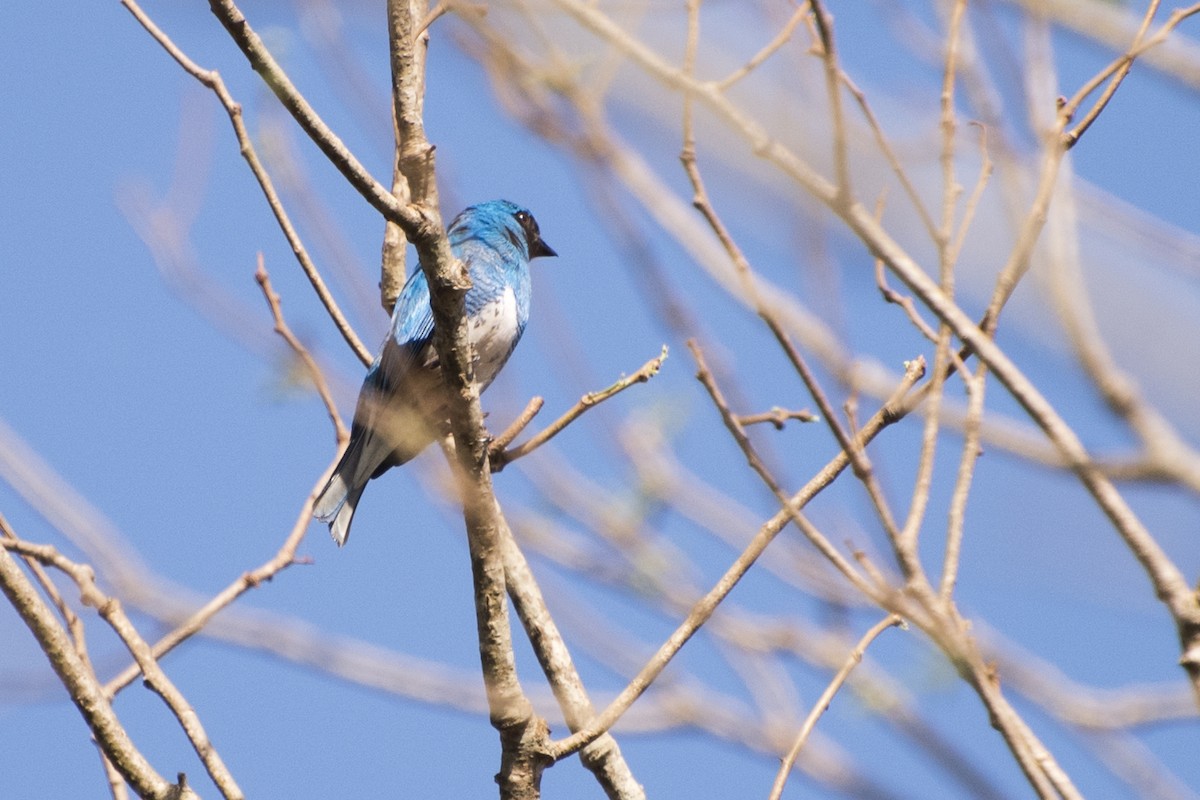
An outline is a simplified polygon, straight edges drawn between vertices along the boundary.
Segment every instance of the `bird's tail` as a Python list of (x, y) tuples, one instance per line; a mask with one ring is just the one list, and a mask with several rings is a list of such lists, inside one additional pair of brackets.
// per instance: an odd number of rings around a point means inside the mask
[(365, 487), (365, 481), (352, 486), (346, 478), (355, 471), (348, 468), (347, 462), (344, 458), (314, 503), (313, 517), (329, 525), (331, 536), (339, 547), (345, 545), (348, 538), (355, 509)]

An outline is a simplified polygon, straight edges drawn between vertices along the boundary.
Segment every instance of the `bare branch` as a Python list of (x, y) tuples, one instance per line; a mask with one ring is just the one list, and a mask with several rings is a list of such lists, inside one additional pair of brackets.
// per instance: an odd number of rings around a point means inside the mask
[(249, 61), (252, 67), (328, 159), (363, 197), (387, 219), (397, 223), (412, 237), (419, 231), (424, 239), (430, 235), (433, 221), (413, 207), (404, 205), (395, 198), (388, 189), (375, 180), (300, 93), (276, 61), (233, 0), (210, 0), (210, 8)]
[(726, 90), (752, 72), (790, 41), (796, 27), (803, 21), (810, 11), (810, 3), (806, 0), (799, 4), (788, 20), (775, 37), (746, 63), (716, 84), (720, 90)]
[(496, 463), (496, 455), (508, 447), (511, 443), (532, 421), (544, 405), (544, 399), (540, 396), (533, 396), (519, 416), (498, 436), (493, 439), (489, 446), (489, 456), (492, 461), (492, 468), (493, 472), (499, 471), (501, 467)]
[[(228, 607), (244, 593), (272, 579), (285, 568), (305, 562), (296, 558), (296, 552), (311, 521), (316, 496), (325, 485), (338, 460), (337, 455), (318, 479), (302, 505), (292, 529), (275, 555), (257, 568), (243, 574), (176, 625), (172, 630), (157, 641), (149, 651), (154, 659), (161, 658), (180, 644), (203, 630), (213, 617)], [(140, 672), (136, 662), (107, 683), (104, 688), (109, 695), (114, 695), (130, 684)]]
[(121, 0), (123, 4), (143, 27), (183, 69), (215, 93), (228, 114), (243, 156), (259, 184), (270, 207), (296, 258), (338, 330), (364, 365), (372, 362), (372, 356), (345, 318), (308, 253), (283, 206), (271, 180), (259, 158), (244, 124), (241, 107), (229, 93), (218, 72), (203, 69), (194, 62), (151, 20), (134, 0)]
[(274, 329), (285, 341), (304, 365), (306, 371), (325, 407), (335, 431), (336, 443), (341, 445), (348, 441), (349, 436), (323, 374), (315, 360), (291, 330), (283, 316), (279, 295), (274, 292), (261, 251), (258, 255), (258, 264), (255, 274), (255, 279), (261, 289), (271, 311), (274, 322)]
[[(788, 506), (763, 525), (735, 561), (710, 591), (697, 601), (686, 618), (619, 695), (585, 727), (553, 745), (548, 753), (558, 761), (582, 747), (610, 728), (658, 676), (670, 661), (705, 622), (787, 523), (797, 516), (806, 503), (834, 480), (849, 465), (849, 456), (842, 450), (834, 459), (791, 499)], [(857, 446), (864, 446), (888, 425), (896, 420), (904, 398), (924, 373), (924, 362), (919, 359), (909, 363), (904, 380), (889, 399), (859, 432)], [(824, 554), (832, 560), (842, 561), (840, 554), (825, 542)], [(869, 585), (851, 582), (869, 594), (873, 593)], [(856, 573), (851, 566), (848, 574)]]
[(0, 542), (4, 547), (37, 559), (60, 570), (69, 576), (79, 588), (84, 604), (95, 608), (103, 619), (111, 626), (134, 657), (148, 687), (161, 697), (178, 721), (215, 784), (227, 800), (242, 800), (244, 795), (211, 742), (196, 713), (178, 689), (162, 670), (153, 656), (150, 648), (127, 617), (119, 601), (101, 592), (95, 581), (92, 567), (71, 561), (49, 545), (33, 545), (17, 540), (5, 539)]
[(1104, 110), (1131, 69), (1135, 58), (1164, 41), (1172, 30), (1187, 18), (1200, 12), (1200, 2), (1186, 8), (1174, 9), (1166, 23), (1148, 40), (1144, 38), (1160, 5), (1160, 0), (1151, 0), (1133, 42), (1127, 51), (1078, 90), (1075, 96), (1065, 103), (1061, 113), (1070, 118), (1086, 98), (1104, 81), (1109, 80), (1100, 96), (1078, 124), (1070, 131), (1063, 134), (1063, 145), (1067, 148), (1073, 147)]
[(135, 746), (117, 717), (105, 693), (73, 647), (69, 638), (8, 551), (14, 544), (16, 535), (10, 534), (0, 541), (0, 588), (33, 634), (94, 735), (98, 745), (117, 771), (143, 797), (158, 800), (173, 800), (181, 795), (179, 789), (160, 776)]
[[(668, 354), (668, 348), (664, 344), (661, 354), (643, 364), (636, 372), (620, 379), (608, 387), (585, 395), (565, 413), (531, 439), (516, 447), (505, 450), (493, 443), (491, 447), (491, 458), (493, 469), (497, 471), (505, 465), (530, 453), (550, 440), (589, 409), (634, 385), (647, 382), (658, 373)], [(504, 442), (502, 436), (497, 442)]]
[(770, 423), (778, 430), (783, 430), (788, 420), (795, 420), (808, 423), (818, 422), (820, 418), (808, 410), (790, 411), (777, 406), (768, 411), (745, 415), (735, 415), (738, 423), (742, 427), (763, 423)]
[(867, 648), (881, 633), (891, 627), (904, 625), (903, 619), (895, 615), (888, 615), (864, 634), (847, 657), (845, 662), (824, 691), (803, 724), (794, 744), (785, 756), (769, 796), (769, 800), (779, 800), (793, 765), (820, 717), (828, 708), (834, 697), (856, 666), (860, 663)]

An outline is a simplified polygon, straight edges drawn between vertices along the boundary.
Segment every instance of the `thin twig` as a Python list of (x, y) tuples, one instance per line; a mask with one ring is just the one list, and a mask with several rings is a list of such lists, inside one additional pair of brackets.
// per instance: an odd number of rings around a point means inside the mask
[(161, 776), (134, 745), (99, 684), (75, 651), (67, 634), (9, 552), (18, 540), (7, 537), (0, 539), (0, 588), (32, 633), (91, 730), (98, 745), (121, 775), (142, 797), (157, 800), (171, 800), (177, 796), (177, 789)]
[[(955, 209), (961, 190), (955, 175), (955, 135), (957, 127), (954, 99), (960, 28), (966, 0), (959, 0), (953, 6), (947, 39), (940, 102), (942, 189), (942, 216), (936, 239), (939, 264), (939, 287), (948, 298), (954, 298), (954, 262), (950, 251), (954, 225)], [(942, 420), (941, 410), (948, 365), (953, 357), (951, 329), (943, 320), (938, 330), (932, 379), (927, 388), (924, 406), (925, 420), (909, 512), (896, 546), (907, 550), (907, 560), (919, 562), (919, 536), (930, 498), (934, 466)]]
[[(776, 497), (785, 509), (792, 510), (794, 506), (775, 477), (770, 472), (756, 451), (747, 434), (730, 408), (706, 363), (702, 352), (697, 343), (689, 340), (688, 345), (697, 364), (697, 378), (705, 388), (721, 416), (724, 423), (746, 458), (749, 465)], [(874, 595), (872, 587), (828, 541), (821, 532), (796, 509), (792, 515), (792, 520), (801, 530), (852, 583), (868, 596)]]
[[(687, 617), (617, 697), (583, 728), (551, 746), (547, 754), (556, 761), (583, 747), (610, 728), (646, 690), (690, 638), (711, 616), (714, 611), (784, 527), (795, 518), (809, 501), (835, 480), (850, 463), (847, 451), (841, 451), (790, 500), (788, 504), (763, 525), (714, 587), (693, 605)], [(904, 378), (888, 400), (863, 427), (858, 436), (857, 446), (863, 447), (886, 427), (899, 419), (904, 399), (915, 384), (924, 374), (924, 361), (919, 358), (907, 364)], [(833, 562), (844, 561), (836, 550), (822, 537), (814, 542)], [(870, 597), (876, 594), (874, 587), (883, 585), (882, 581), (863, 584), (855, 584)], [(858, 573), (853, 567), (848, 567), (847, 577)]]
[(837, 188), (835, 203), (850, 201), (854, 194), (850, 175), (846, 125), (841, 94), (841, 70), (838, 63), (832, 16), (828, 14), (820, 0), (809, 0), (821, 46), (821, 54), (832, 121), (835, 174), (835, 184)]
[(993, 170), (993, 165), (988, 150), (987, 127), (981, 123), (972, 121), (968, 124), (976, 126), (979, 131), (980, 170), (974, 187), (964, 207), (963, 216), (959, 224), (957, 233), (950, 247), (950, 260), (955, 263), (962, 251), (967, 234)]
[(819, 421), (820, 417), (807, 410), (790, 411), (777, 406), (768, 411), (745, 415), (735, 415), (738, 424), (744, 427), (764, 423), (770, 423), (778, 430), (783, 430), (788, 420), (795, 420), (808, 423)]
[(421, 23), (417, 31), (417, 37), (425, 34), (432, 24), (447, 13), (453, 13), (461, 15), (468, 14), (480, 17), (485, 16), (489, 10), (486, 3), (461, 2), (457, 0), (444, 0), (430, 10)]
[(1134, 61), (1145, 52), (1164, 41), (1172, 30), (1187, 18), (1200, 12), (1200, 3), (1173, 11), (1166, 22), (1151, 38), (1143, 40), (1160, 4), (1159, 0), (1152, 0), (1145, 13), (1142, 22), (1128, 51), (1095, 76), (1065, 104), (1062, 113), (1069, 117), (1073, 116), (1079, 105), (1105, 80), (1111, 78), (1101, 95), (1077, 125), (1070, 131), (1062, 135), (1063, 146), (1068, 149), (1073, 147), (1104, 110), (1131, 69)]
[(490, 455), (495, 471), (517, 459), (527, 455), (550, 440), (581, 415), (591, 408), (636, 384), (646, 382), (657, 375), (668, 354), (668, 347), (664, 345), (660, 354), (647, 362), (635, 372), (617, 381), (604, 389), (584, 395), (565, 413), (529, 440), (514, 448), (503, 450), (493, 444)]
[[(159, 659), (179, 645), (202, 630), (214, 616), (229, 606), (244, 593), (271, 580), (286, 567), (308, 562), (296, 558), (296, 552), (312, 519), (312, 511), (316, 496), (327, 482), (338, 460), (336, 456), (319, 478), (302, 504), (293, 527), (277, 552), (267, 561), (255, 569), (244, 573), (178, 624), (151, 647), (150, 652), (153, 659)], [(140, 674), (136, 663), (129, 666), (105, 685), (104, 689), (111, 697), (127, 686)]]
[(291, 330), (283, 316), (280, 297), (273, 289), (268, 272), (265, 267), (264, 258), (261, 251), (257, 257), (256, 281), (259, 285), (272, 314), (275, 330), (285, 341), (304, 365), (306, 371), (325, 407), (335, 431), (336, 442), (339, 446), (348, 441), (349, 434), (343, 422), (323, 373), (313, 357)]
[(786, 44), (790, 39), (799, 23), (803, 21), (810, 9), (810, 4), (807, 0), (799, 5), (775, 37), (748, 61), (725, 78), (716, 83), (716, 87), (723, 91), (747, 76)]
[(79, 588), (83, 603), (96, 609), (100, 615), (113, 629), (134, 657), (148, 687), (161, 697), (178, 721), (213, 781), (227, 800), (243, 800), (244, 795), (213, 745), (193, 708), (156, 661), (148, 645), (129, 619), (118, 600), (101, 592), (95, 580), (94, 572), (90, 566), (74, 562), (62, 555), (54, 547), (4, 539), (0, 540), (5, 548), (36, 558), (43, 563), (55, 567), (71, 578)]
[[(816, 403), (822, 417), (842, 449), (847, 453), (855, 475), (865, 487), (887, 535), (894, 541), (899, 541), (899, 532), (892, 513), (866, 453), (855, 449), (855, 441), (840, 423), (820, 384), (777, 317), (762, 299), (755, 285), (755, 276), (748, 260), (710, 201), (697, 161), (690, 104), (685, 94), (684, 117), (684, 142), (680, 160), (693, 188), (693, 204), (717, 236), (733, 266), (756, 312), (772, 333)], [(901, 559), (906, 576), (916, 575), (919, 565), (912, 557)]]
[(128, 785), (121, 774), (114, 766), (100, 745), (93, 739), (97, 752), (104, 770), (107, 784), (113, 800), (128, 800)]
[(843, 72), (841, 78), (851, 95), (856, 101), (875, 137), (876, 143), (888, 162), (921, 220), (926, 231), (933, 241), (937, 240), (937, 229), (930, 212), (894, 151), (864, 93), (849, 76)]
[(298, 262), (341, 335), (364, 364), (370, 364), (373, 357), (354, 331), (330, 293), (285, 210), (270, 177), (258, 156), (243, 120), (241, 105), (232, 98), (218, 72), (203, 69), (188, 57), (153, 21), (134, 0), (120, 0), (137, 21), (183, 69), (216, 94), (229, 117), (243, 156), (255, 177), (280, 228), (288, 242)]
[(427, 237), (433, 220), (417, 207), (403, 204), (394, 197), (388, 188), (379, 183), (366, 169), (300, 93), (285, 72), (276, 61), (233, 0), (210, 0), (210, 8), (246, 57), (252, 67), (335, 168), (339, 170), (355, 190), (386, 218), (400, 224), (410, 236), (419, 230)]
[(527, 404), (522, 412), (501, 434), (493, 439), (489, 446), (489, 456), (492, 460), (492, 471), (499, 471), (500, 466), (496, 462), (496, 456), (511, 444), (514, 439), (525, 429), (544, 406), (544, 398), (535, 395)]
[(968, 495), (973, 482), (975, 466), (982, 451), (980, 444), (980, 430), (983, 416), (987, 369), (986, 363), (977, 367), (974, 378), (969, 379), (968, 411), (964, 424), (964, 437), (958, 470), (947, 516), (947, 527), (945, 549), (939, 595), (943, 601), (948, 601), (953, 594), (958, 572), (965, 521), (965, 512)]
[(901, 617), (890, 613), (866, 633), (853, 648), (844, 663), (819, 698), (802, 725), (794, 743), (784, 758), (769, 796), (769, 800), (779, 800), (796, 759), (822, 714), (827, 710), (833, 699), (853, 670), (861, 661), (867, 648), (881, 633), (891, 627), (905, 625)]

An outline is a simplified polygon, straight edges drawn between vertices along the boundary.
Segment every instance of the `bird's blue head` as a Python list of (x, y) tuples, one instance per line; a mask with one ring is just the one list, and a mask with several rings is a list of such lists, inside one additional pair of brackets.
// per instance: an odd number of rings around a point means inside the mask
[(556, 252), (542, 240), (536, 220), (529, 211), (507, 200), (494, 200), (468, 207), (453, 220), (447, 231), (452, 244), (461, 244), (472, 238), (480, 239), (494, 247), (505, 239), (528, 259), (546, 256), (557, 256)]

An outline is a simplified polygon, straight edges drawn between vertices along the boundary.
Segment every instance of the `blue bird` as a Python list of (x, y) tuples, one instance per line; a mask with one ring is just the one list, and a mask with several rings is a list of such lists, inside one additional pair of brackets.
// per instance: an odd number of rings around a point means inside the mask
[[(409, 277), (394, 308), (390, 332), (367, 374), (358, 399), (349, 443), (331, 478), (316, 500), (313, 516), (329, 525), (332, 537), (340, 547), (346, 543), (355, 509), (368, 481), (414, 458), (445, 430), (446, 414), (441, 373), (433, 343), (434, 324), (427, 281), (421, 268)], [(472, 285), (465, 295), (465, 309), (469, 322), (469, 336), (474, 352), (474, 379), (481, 392), (488, 387), (509, 358), (522, 335), (530, 314), (530, 259), (558, 255), (542, 240), (537, 223), (528, 211), (506, 200), (496, 200), (468, 207), (453, 220), (447, 231), (452, 253), (466, 266)]]

